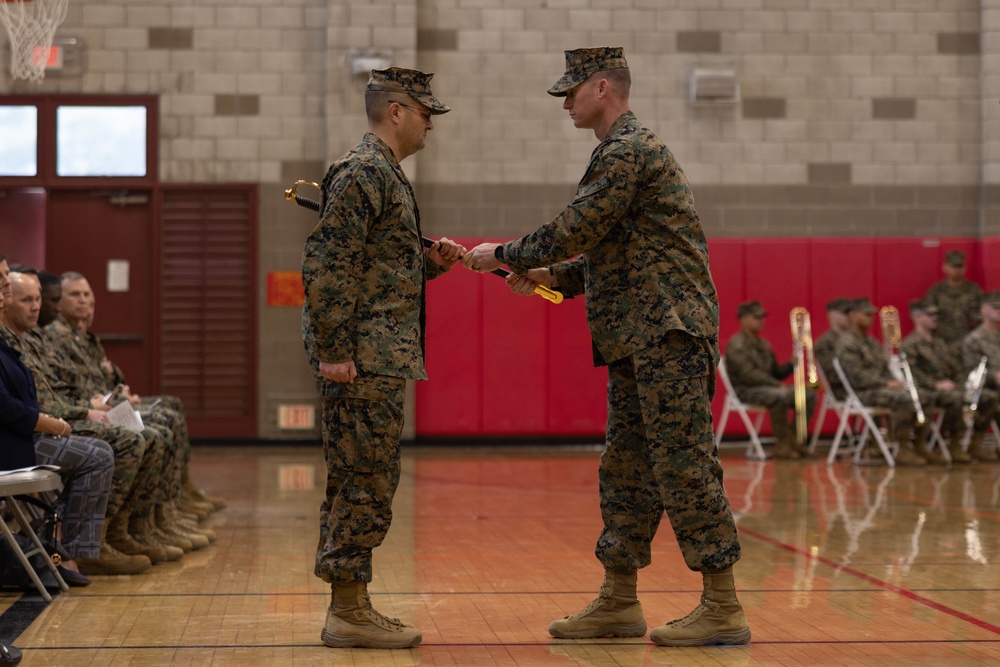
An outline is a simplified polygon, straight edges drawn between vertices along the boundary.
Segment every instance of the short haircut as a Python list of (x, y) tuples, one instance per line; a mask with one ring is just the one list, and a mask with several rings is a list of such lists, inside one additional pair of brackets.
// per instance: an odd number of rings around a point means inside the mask
[(0, 252), (0, 261), (4, 261), (6, 260), (6, 256), (4, 253)]
[(20, 263), (15, 263), (10, 265), (9, 266), (10, 272), (15, 273), (26, 273), (34, 275), (37, 275), (37, 271), (32, 267), (26, 264)]
[(61, 274), (60, 279), (61, 282), (71, 282), (79, 280), (86, 280), (85, 276), (78, 272), (72, 271), (68, 271)]
[(371, 124), (377, 124), (382, 122), (386, 117), (389, 104), (402, 93), (387, 91), (380, 91), (370, 90), (365, 92), (365, 107), (368, 120)]
[(607, 79), (621, 96), (627, 98), (630, 92), (631, 80), (630, 70), (626, 67), (602, 71), (595, 74), (598, 79), (602, 78)]
[(43, 289), (52, 285), (61, 285), (61, 279), (54, 273), (44, 270), (40, 270), (36, 272)]

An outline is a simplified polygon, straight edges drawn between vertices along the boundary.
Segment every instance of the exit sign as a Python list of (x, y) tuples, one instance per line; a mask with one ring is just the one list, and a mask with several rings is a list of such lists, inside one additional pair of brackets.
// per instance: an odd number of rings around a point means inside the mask
[(280, 405), (278, 408), (278, 424), (280, 429), (287, 430), (307, 430), (315, 428), (315, 408), (311, 405)]

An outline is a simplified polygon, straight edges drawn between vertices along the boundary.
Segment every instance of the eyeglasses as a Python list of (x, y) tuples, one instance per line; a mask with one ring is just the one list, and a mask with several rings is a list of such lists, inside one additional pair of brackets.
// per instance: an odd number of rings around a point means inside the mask
[(390, 104), (395, 103), (402, 107), (412, 110), (418, 114), (422, 118), (425, 123), (431, 122), (432, 114), (428, 111), (424, 111), (423, 109), (410, 105), (394, 100), (389, 101)]

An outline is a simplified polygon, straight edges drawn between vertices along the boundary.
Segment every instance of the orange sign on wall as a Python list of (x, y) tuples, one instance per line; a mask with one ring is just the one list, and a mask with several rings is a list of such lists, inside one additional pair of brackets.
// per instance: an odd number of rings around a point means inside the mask
[(267, 305), (273, 307), (289, 306), (300, 307), (304, 304), (304, 289), (300, 272), (289, 271), (268, 272), (267, 281)]

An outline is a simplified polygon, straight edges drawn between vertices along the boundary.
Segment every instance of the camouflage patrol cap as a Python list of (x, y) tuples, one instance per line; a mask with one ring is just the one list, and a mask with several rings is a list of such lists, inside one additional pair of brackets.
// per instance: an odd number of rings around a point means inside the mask
[(849, 300), (849, 304), (847, 308), (847, 312), (860, 312), (868, 314), (873, 314), (878, 310), (871, 302), (869, 298), (865, 297)]
[(373, 91), (398, 92), (409, 96), (426, 107), (433, 114), (442, 114), (452, 110), (431, 93), (430, 82), (434, 73), (426, 73), (416, 70), (392, 67), (384, 70), (372, 70), (369, 79), (366, 90)]
[(948, 251), (945, 256), (945, 262), (948, 266), (959, 267), (965, 266), (965, 254), (961, 251), (954, 250), (952, 251)]
[(760, 318), (767, 316), (767, 312), (763, 307), (760, 301), (752, 301), (739, 304), (737, 309), (739, 318), (749, 315)]
[(920, 299), (914, 299), (909, 302), (909, 309), (910, 313), (921, 312), (931, 316), (939, 314), (939, 308), (933, 304), (929, 304)]
[(595, 48), (585, 48), (565, 51), (565, 73), (547, 92), (553, 96), (559, 97), (566, 96), (571, 89), (582, 83), (591, 75), (598, 72), (616, 69), (629, 68), (621, 47), (597, 47)]
[(986, 292), (981, 299), (981, 303), (989, 306), (995, 309), (1000, 309), (1000, 290), (993, 290), (995, 291)]
[(826, 308), (827, 312), (837, 312), (847, 314), (851, 299), (839, 297), (832, 300), (827, 303)]

